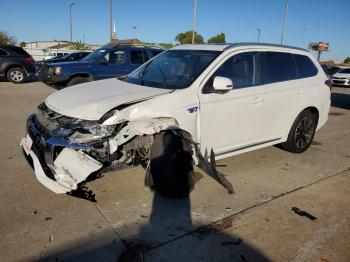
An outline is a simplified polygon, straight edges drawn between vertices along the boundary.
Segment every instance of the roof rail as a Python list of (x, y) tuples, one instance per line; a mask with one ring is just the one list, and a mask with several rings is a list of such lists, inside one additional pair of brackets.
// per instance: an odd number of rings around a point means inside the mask
[(228, 46), (224, 48), (224, 52), (225, 51), (232, 48), (243, 46), (251, 45), (267, 47), (279, 47), (292, 49), (305, 51), (308, 52), (309, 52), (309, 50), (302, 48), (292, 46), (284, 45), (275, 44), (265, 43), (247, 42), (243, 42), (241, 43), (232, 43), (228, 45)]

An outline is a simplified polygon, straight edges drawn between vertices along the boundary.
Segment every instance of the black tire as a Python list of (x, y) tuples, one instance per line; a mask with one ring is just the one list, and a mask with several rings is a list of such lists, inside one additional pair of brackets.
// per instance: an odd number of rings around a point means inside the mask
[(193, 163), (191, 147), (180, 136), (176, 135), (170, 131), (166, 131), (157, 135), (151, 148), (150, 159), (150, 171), (153, 181), (155, 190), (164, 197), (171, 198), (182, 198), (188, 196), (194, 186), (193, 175)]
[(306, 151), (312, 143), (317, 125), (316, 120), (317, 119), (309, 110), (305, 110), (300, 113), (294, 122), (290, 131), (288, 137), (287, 141), (281, 144), (282, 148), (290, 152), (295, 153), (301, 153)]
[(17, 83), (16, 84), (25, 82), (25, 81), (27, 78), (27, 76), (23, 68), (19, 67), (17, 67), (9, 69), (6, 76), (7, 76), (7, 80), (13, 83)]
[(70, 86), (82, 83), (89, 82), (90, 80), (89, 78), (85, 77), (73, 77), (67, 84), (67, 86)]

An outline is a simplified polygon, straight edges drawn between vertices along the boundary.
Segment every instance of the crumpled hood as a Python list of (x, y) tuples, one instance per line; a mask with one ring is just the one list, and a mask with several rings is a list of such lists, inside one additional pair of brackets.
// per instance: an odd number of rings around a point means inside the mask
[(105, 113), (118, 106), (124, 104), (144, 100), (156, 96), (172, 92), (172, 90), (166, 89), (154, 88), (127, 83), (116, 79), (107, 79), (105, 80), (90, 82), (69, 87), (51, 94), (45, 101), (45, 104), (51, 109), (63, 115), (86, 120), (99, 120)]

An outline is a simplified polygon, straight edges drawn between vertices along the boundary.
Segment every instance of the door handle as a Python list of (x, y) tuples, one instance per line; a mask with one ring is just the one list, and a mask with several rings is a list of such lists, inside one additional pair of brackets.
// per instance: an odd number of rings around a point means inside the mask
[(256, 97), (252, 103), (254, 104), (258, 104), (258, 105), (262, 104), (265, 100), (266, 99), (262, 98)]

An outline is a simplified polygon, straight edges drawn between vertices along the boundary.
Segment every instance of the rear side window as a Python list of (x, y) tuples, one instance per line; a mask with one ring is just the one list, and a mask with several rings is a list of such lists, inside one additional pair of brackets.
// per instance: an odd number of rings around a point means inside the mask
[(317, 69), (309, 57), (302, 55), (293, 54), (296, 65), (297, 66), (298, 78), (304, 78), (311, 77), (317, 75), (318, 71)]
[(23, 49), (19, 47), (13, 46), (7, 46), (6, 49), (7, 49), (14, 53), (18, 55), (27, 56), (29, 56), (29, 54)]
[(261, 76), (262, 82), (265, 84), (278, 82), (292, 80), (297, 78), (297, 74), (295, 64), (292, 55), (288, 53), (276, 52), (265, 52), (264, 57), (264, 64)]
[(8, 54), (6, 52), (1, 49), (0, 50), (0, 56), (6, 56)]
[(130, 52), (131, 58), (131, 63), (134, 64), (142, 64), (146, 61), (144, 57), (144, 52), (140, 50), (134, 50)]
[(153, 56), (155, 56), (161, 53), (163, 51), (157, 50), (153, 50), (152, 53)]

